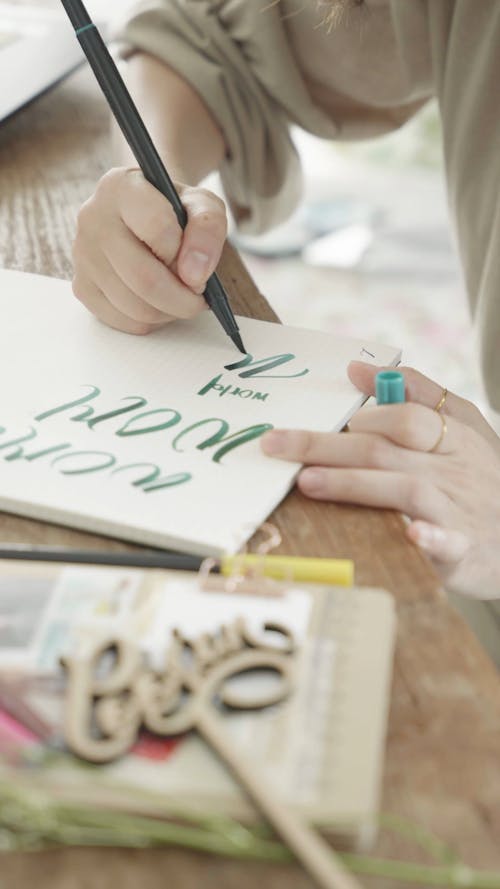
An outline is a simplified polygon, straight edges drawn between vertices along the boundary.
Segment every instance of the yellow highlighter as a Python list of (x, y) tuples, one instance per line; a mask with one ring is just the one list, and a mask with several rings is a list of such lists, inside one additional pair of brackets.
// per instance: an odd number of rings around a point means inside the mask
[(352, 560), (345, 559), (311, 558), (273, 555), (244, 554), (233, 556), (226, 556), (220, 559), (220, 573), (227, 577), (231, 576), (235, 573), (244, 573), (249, 570), (277, 580), (300, 582), (311, 582), (331, 585), (352, 586), (354, 582), (354, 564)]

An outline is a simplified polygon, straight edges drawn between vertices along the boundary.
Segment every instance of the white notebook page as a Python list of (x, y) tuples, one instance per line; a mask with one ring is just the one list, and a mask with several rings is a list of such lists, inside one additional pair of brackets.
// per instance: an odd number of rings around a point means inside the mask
[(256, 320), (239, 319), (241, 333), (251, 359), (238, 353), (209, 310), (193, 321), (178, 322), (146, 337), (134, 337), (102, 326), (72, 297), (70, 283), (16, 272), (0, 271), (0, 347), (2, 374), (0, 406), (0, 509), (151, 545), (168, 547), (204, 555), (237, 550), (290, 489), (299, 467), (261, 454), (259, 435), (269, 427), (305, 428), (323, 431), (340, 429), (365, 400), (346, 377), (348, 361), (359, 358), (378, 364), (396, 364), (401, 354), (396, 349)]

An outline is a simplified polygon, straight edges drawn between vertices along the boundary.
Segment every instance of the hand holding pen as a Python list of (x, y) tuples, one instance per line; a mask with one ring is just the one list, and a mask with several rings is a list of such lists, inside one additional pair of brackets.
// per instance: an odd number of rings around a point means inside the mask
[[(81, 0), (62, 0), (78, 39), (120, 129), (139, 167), (114, 169), (102, 179), (94, 195), (81, 209), (74, 249), (75, 273), (73, 287), (76, 296), (104, 323), (129, 333), (143, 334), (176, 318), (192, 318), (208, 305), (226, 333), (241, 352), (245, 351), (225, 290), (215, 272), (226, 234), (225, 205), (214, 195), (200, 189), (181, 187), (182, 198), (167, 171), (112, 58)], [(222, 136), (215, 132), (209, 115), (191, 89), (181, 83), (174, 105), (184, 98), (193, 105), (190, 117), (201, 118), (213, 150), (205, 149), (211, 155), (223, 152)], [(196, 158), (197, 174), (202, 172), (203, 147), (194, 145), (182, 135), (175, 138), (184, 143), (185, 154)], [(179, 78), (160, 65), (161, 77), (168, 76), (163, 98), (165, 106), (174, 101), (168, 87), (173, 83), (179, 86)], [(157, 68), (159, 64), (149, 59), (149, 70)]]
[(177, 319), (192, 319), (208, 308), (202, 294), (208, 276), (217, 263), (223, 246), (226, 228), (225, 210), (215, 196), (202, 194), (200, 190), (184, 191), (177, 185), (188, 214), (188, 224), (183, 234), (173, 212), (162, 195), (145, 179), (139, 169), (113, 169), (101, 179), (93, 196), (81, 209), (73, 251), (74, 263), (73, 290), (78, 299), (101, 321), (109, 326), (127, 333), (139, 335), (147, 334)]

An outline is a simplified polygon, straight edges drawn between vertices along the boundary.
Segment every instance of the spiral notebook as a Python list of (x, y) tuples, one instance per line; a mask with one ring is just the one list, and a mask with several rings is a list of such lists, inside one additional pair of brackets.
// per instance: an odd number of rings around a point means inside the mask
[(209, 310), (194, 320), (174, 323), (145, 337), (134, 337), (103, 326), (73, 298), (69, 282), (20, 273), (0, 271), (0, 350), (3, 375), (0, 422), (0, 509), (145, 544), (207, 555), (235, 552), (277, 505), (293, 484), (299, 465), (265, 456), (260, 449), (260, 435), (274, 427), (304, 428), (322, 431), (341, 429), (366, 399), (346, 377), (348, 360), (362, 358), (376, 364), (396, 364), (401, 354), (393, 348), (240, 317), (241, 335), (250, 354), (240, 355)]
[[(212, 632), (220, 623), (242, 615), (255, 633), (266, 619), (289, 627), (299, 647), (295, 691), (290, 700), (265, 712), (232, 714), (224, 719), (226, 730), (239, 750), (250, 758), (281, 799), (344, 842), (367, 848), (375, 834), (385, 744), (395, 624), (393, 598), (382, 590), (289, 586), (280, 598), (200, 591), (198, 576), (177, 572), (11, 563), (4, 562), (0, 579), (0, 613), (5, 618), (0, 628), (0, 674), (22, 664), (24, 673), (30, 675), (28, 701), (57, 733), (62, 723), (63, 692), (54, 677), (59, 656), (76, 644), (78, 635), (98, 634), (110, 626), (135, 635), (147, 657), (154, 662), (164, 642), (166, 630), (174, 626), (187, 633)], [(155, 817), (168, 817), (169, 813), (224, 814), (252, 822), (257, 814), (214, 754), (194, 735), (172, 741), (143, 736), (130, 755), (108, 766), (93, 766), (57, 756), (38, 768), (32, 755), (28, 771), (11, 771), (10, 780), (45, 789), (52, 799)], [(0, 780), (10, 776), (5, 769)]]

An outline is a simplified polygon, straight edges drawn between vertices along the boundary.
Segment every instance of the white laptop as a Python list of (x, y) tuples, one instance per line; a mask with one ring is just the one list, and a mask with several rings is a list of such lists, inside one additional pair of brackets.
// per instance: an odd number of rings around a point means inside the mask
[(5, 4), (0, 1), (0, 122), (61, 80), (84, 61), (84, 56), (63, 8), (57, 10)]

